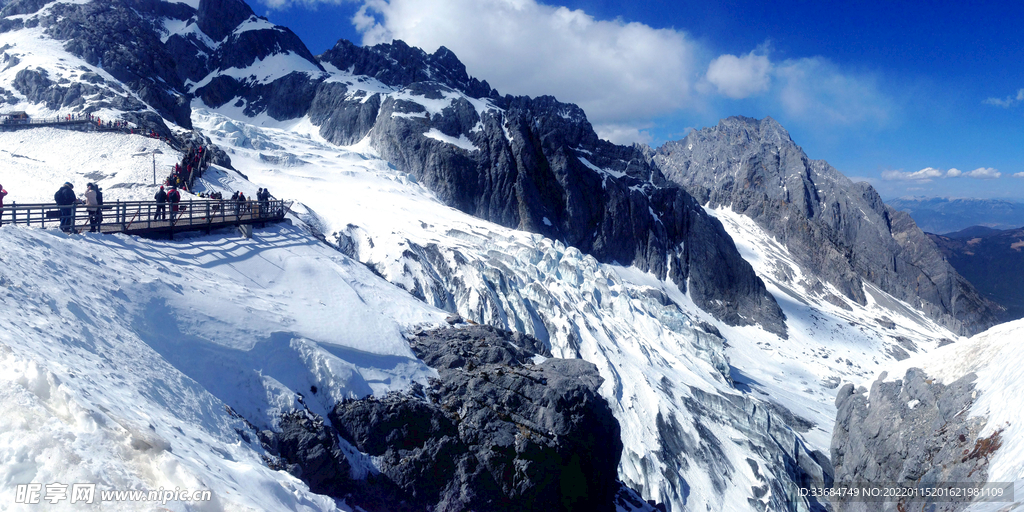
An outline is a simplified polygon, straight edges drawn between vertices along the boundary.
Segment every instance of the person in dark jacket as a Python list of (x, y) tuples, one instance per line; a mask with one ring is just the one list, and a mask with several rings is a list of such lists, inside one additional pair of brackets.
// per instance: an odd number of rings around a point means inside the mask
[(168, 196), (164, 190), (164, 186), (160, 186), (159, 191), (155, 194), (154, 198), (157, 204), (156, 207), (156, 211), (154, 216), (154, 220), (161, 220), (166, 219), (165, 203), (167, 202)]
[(9, 193), (4, 189), (1, 184), (0, 186), (0, 226), (2, 226), (3, 212), (4, 208), (3, 207), (3, 201), (4, 197)]
[(65, 233), (78, 232), (74, 229), (75, 205), (81, 202), (76, 196), (73, 190), (73, 184), (69, 182), (65, 182), (63, 186), (55, 193), (54, 199), (57, 204), (61, 206), (60, 227)]

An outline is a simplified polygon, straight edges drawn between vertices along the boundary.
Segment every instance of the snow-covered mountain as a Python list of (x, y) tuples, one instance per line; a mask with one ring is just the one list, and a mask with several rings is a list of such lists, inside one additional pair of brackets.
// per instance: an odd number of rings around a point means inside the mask
[[(294, 227), (279, 226), (242, 242), (227, 233), (172, 243), (115, 237), (74, 237), (22, 227), (0, 227), (0, 237), (21, 248), (2, 284), (19, 309), (5, 309), (4, 340), (13, 369), (4, 387), (54, 427), (37, 435), (38, 452), (18, 452), (12, 435), (4, 488), (46, 477), (76, 478), (65, 469), (34, 470), (42, 452), (85, 430), (108, 438), (67, 448), (66, 457), (113, 462), (136, 430), (156, 436), (139, 446), (165, 446), (151, 466), (124, 468), (122, 480), (98, 480), (109, 487), (206, 486), (226, 508), (287, 509), (349, 506), (310, 492), (311, 475), (302, 482), (264, 463), (265, 443), (241, 440), (237, 429), (278, 430), (296, 410), (334, 429), (341, 400), (415, 389), (441, 373), (416, 358), (405, 339), (422, 326), (440, 327), (448, 314), (534, 336), (554, 357), (583, 359), (597, 366), (599, 390), (622, 430), (618, 478), (642, 496), (673, 510), (822, 510), (828, 505), (799, 496), (798, 485), (832, 482), (829, 456), (839, 383), (867, 379), (884, 365), (962, 338), (916, 307), (920, 298), (865, 281), (855, 301), (770, 230), (729, 208), (706, 209), (683, 188), (665, 179), (649, 148), (616, 146), (597, 138), (580, 108), (549, 98), (505, 97), (473, 78), (446, 48), (431, 55), (399, 43), (362, 49), (344, 41), (317, 59), (289, 31), (265, 22), (239, 0), (59, 2), (14, 0), (1, 13), (3, 108), (45, 117), (89, 112), (182, 139), (201, 133), (225, 153), (193, 191), (269, 190), (294, 201)], [(95, 181), (107, 190), (107, 200), (151, 198), (151, 162), (129, 154), (158, 148), (164, 170), (180, 158), (174, 144), (135, 135), (38, 129), (0, 133), (0, 159), (9, 201), (46, 201), (57, 183)], [(388, 472), (396, 467), (352, 437), (331, 447), (347, 479), (388, 478), (403, 492), (419, 487)], [(78, 279), (96, 284), (89, 307), (55, 290)], [(211, 412), (202, 418), (182, 413), (168, 395), (199, 396)], [(239, 496), (236, 482), (250, 471), (264, 490)], [(146, 364), (116, 385), (89, 387), (81, 382), (131, 373), (140, 360)], [(622, 511), (649, 506), (623, 489), (615, 503)], [(70, 391), (57, 407), (38, 374)], [(76, 423), (66, 410), (72, 407), (107, 427)], [(228, 454), (216, 460), (196, 446), (205, 439)], [(108, 361), (110, 350), (148, 355)], [(116, 333), (109, 346), (92, 340), (101, 332)], [(180, 432), (195, 433), (181, 449), (176, 445)], [(58, 335), (43, 329), (46, 322), (65, 326)], [(168, 418), (170, 428), (139, 418)]]
[[(996, 323), (1000, 307), (983, 299), (976, 290), (945, 261), (935, 246), (906, 214), (885, 205), (869, 183), (854, 183), (824, 161), (811, 161), (775, 120), (735, 117), (723, 120), (716, 126), (689, 133), (686, 138), (660, 147), (656, 160), (670, 179), (681, 184), (712, 207), (727, 207), (749, 216), (798, 255), (799, 263), (823, 282), (832, 285), (839, 293), (821, 289), (824, 298), (839, 305), (848, 301), (865, 304), (867, 282), (900, 299), (910, 303), (950, 329), (968, 335), (982, 331)], [(787, 282), (790, 276), (778, 275), (776, 279)]]

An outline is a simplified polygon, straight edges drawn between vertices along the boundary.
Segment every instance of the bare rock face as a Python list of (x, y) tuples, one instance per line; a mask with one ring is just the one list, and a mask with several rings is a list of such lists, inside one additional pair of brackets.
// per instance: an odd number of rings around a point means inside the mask
[(974, 334), (996, 324), (998, 307), (982, 298), (972, 286), (949, 265), (933, 244), (906, 214), (886, 206), (868, 183), (854, 183), (824, 161), (809, 159), (775, 120), (734, 117), (722, 121), (715, 127), (692, 132), (683, 140), (664, 144), (654, 158), (668, 179), (681, 185), (705, 205), (730, 208), (755, 220), (764, 230), (780, 239), (808, 270), (834, 286), (847, 298), (862, 304), (867, 300), (863, 284), (868, 282), (926, 312), (932, 318), (957, 333)]
[[(902, 379), (887, 382), (885, 372), (872, 384), (869, 401), (863, 387), (857, 390), (849, 383), (840, 389), (836, 398), (837, 418), (832, 440), (831, 457), (835, 471), (835, 482), (840, 485), (893, 483), (916, 487), (927, 487), (942, 483), (983, 484), (987, 482), (988, 460), (1001, 444), (999, 431), (985, 438), (978, 436), (986, 422), (984, 417), (972, 417), (969, 412), (976, 396), (973, 372), (947, 385), (934, 382), (921, 369), (911, 368)], [(909, 510), (906, 500), (890, 500), (883, 502), (868, 502), (837, 498), (832, 503), (838, 511), (886, 511)], [(949, 496), (927, 502), (914, 502), (914, 508), (920, 510), (950, 511), (963, 510), (970, 502), (970, 496), (952, 500)]]

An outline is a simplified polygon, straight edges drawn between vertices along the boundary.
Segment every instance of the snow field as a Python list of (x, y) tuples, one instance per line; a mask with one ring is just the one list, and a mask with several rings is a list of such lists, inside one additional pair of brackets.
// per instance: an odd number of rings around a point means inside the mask
[[(305, 484), (285, 473), (267, 469), (253, 432), (240, 418), (227, 412), (227, 405), (260, 428), (272, 428), (281, 412), (300, 409), (295, 393), (305, 394), (309, 408), (322, 416), (339, 399), (402, 389), (435, 373), (413, 357), (400, 332), (415, 325), (438, 325), (446, 314), (427, 307), (296, 228), (284, 224), (257, 232), (253, 240), (242, 240), (230, 232), (176, 242), (156, 242), (121, 236), (68, 236), (58, 231), (7, 225), (1, 228), (0, 313), (0, 486), (5, 497), (18, 483), (97, 482), (100, 489), (204, 488), (215, 491), (210, 503), (166, 505), (173, 510), (334, 510), (337, 503), (309, 492)], [(146, 504), (122, 504), (123, 509), (149, 509)], [(313, 395), (312, 385), (326, 391)]]

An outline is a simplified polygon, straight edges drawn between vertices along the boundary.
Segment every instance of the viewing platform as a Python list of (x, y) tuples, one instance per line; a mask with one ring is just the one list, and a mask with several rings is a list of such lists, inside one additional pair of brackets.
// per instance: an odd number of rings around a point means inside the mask
[[(291, 205), (290, 201), (278, 200), (237, 202), (229, 200), (201, 199), (175, 203), (158, 203), (154, 201), (120, 201), (100, 206), (102, 217), (97, 226), (98, 232), (106, 234), (121, 233), (150, 237), (165, 234), (173, 239), (174, 233), (190, 231), (207, 231), (227, 227), (241, 227), (282, 221)], [(14, 203), (4, 206), (0, 214), (3, 225), (12, 224), (47, 228), (62, 227), (62, 218), (78, 232), (87, 232), (91, 230), (89, 208), (83, 205), (61, 206), (54, 203), (20, 204)]]

